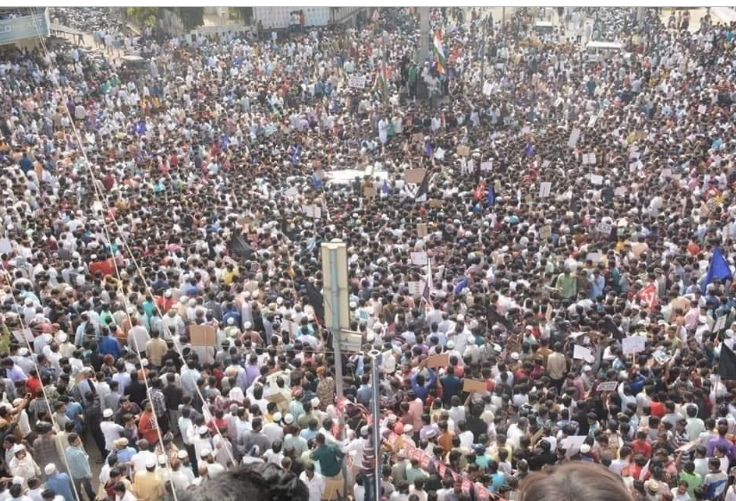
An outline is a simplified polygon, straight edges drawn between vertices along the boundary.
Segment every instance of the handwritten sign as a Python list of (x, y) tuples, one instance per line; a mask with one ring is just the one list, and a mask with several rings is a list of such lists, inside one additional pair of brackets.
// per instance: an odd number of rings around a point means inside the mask
[(303, 212), (307, 217), (315, 219), (321, 219), (321, 207), (316, 205), (308, 205), (302, 207)]
[(349, 77), (349, 87), (362, 89), (366, 86), (367, 80), (365, 76), (364, 76), (353, 75)]
[(645, 349), (646, 338), (642, 336), (631, 336), (633, 337), (624, 338), (622, 341), (622, 350), (624, 355), (633, 355), (640, 352), (644, 351)]
[(601, 222), (596, 225), (596, 231), (604, 235), (610, 235), (613, 228), (613, 224)]
[(480, 167), (481, 172), (488, 172), (492, 171), (493, 167), (493, 162), (491, 161), (484, 161), (486, 162), (481, 162)]
[(417, 226), (417, 236), (421, 238), (426, 237), (428, 233), (428, 230), (427, 223), (418, 223)]
[(411, 296), (422, 296), (426, 283), (423, 281), (409, 281), (408, 284), (408, 291)]
[(618, 385), (618, 381), (607, 381), (599, 384), (596, 389), (599, 392), (609, 392), (616, 391)]
[(540, 184), (540, 188), (539, 197), (541, 198), (545, 198), (549, 197), (551, 190), (551, 182), (543, 182), (541, 183)]
[(406, 183), (414, 184), (421, 183), (426, 173), (426, 169), (420, 168), (413, 169), (407, 169), (404, 174), (404, 179)]
[(470, 148), (466, 145), (459, 145), (457, 149), (457, 153), (459, 156), (466, 157), (470, 155)]
[(448, 366), (449, 360), (449, 354), (445, 353), (444, 354), (434, 355), (427, 358), (426, 365), (429, 368), (444, 368)]
[(216, 346), (216, 331), (214, 327), (206, 325), (191, 325), (189, 328), (191, 343), (194, 346)]
[(599, 185), (603, 184), (603, 177), (600, 175), (594, 174), (590, 174), (589, 178), (591, 183), (595, 185)]

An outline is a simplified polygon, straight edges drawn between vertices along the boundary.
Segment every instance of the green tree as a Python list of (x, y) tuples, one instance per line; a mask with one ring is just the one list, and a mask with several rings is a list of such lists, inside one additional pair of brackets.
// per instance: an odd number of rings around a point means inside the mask
[(175, 14), (181, 19), (184, 29), (188, 31), (203, 25), (204, 23), (204, 7), (165, 7)]
[(132, 19), (138, 26), (142, 28), (147, 26), (154, 27), (156, 23), (159, 13), (159, 8), (153, 7), (128, 7), (126, 10), (128, 17)]

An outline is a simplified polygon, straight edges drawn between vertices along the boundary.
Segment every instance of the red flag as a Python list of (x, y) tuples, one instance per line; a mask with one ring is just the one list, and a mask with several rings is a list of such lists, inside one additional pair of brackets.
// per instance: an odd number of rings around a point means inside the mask
[(650, 311), (654, 310), (658, 303), (658, 298), (656, 285), (654, 283), (650, 283), (644, 288), (640, 291), (637, 297), (641, 304), (646, 306)]
[(485, 197), (486, 193), (486, 183), (483, 179), (479, 184), (474, 193), (474, 199), (477, 200), (481, 200)]

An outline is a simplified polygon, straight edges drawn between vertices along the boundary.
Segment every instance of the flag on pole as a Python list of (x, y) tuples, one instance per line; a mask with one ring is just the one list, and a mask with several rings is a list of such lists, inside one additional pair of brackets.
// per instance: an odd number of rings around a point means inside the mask
[(702, 293), (705, 294), (707, 290), (707, 286), (716, 279), (724, 280), (732, 278), (731, 268), (719, 248), (715, 247), (704, 279), (702, 285)]
[(721, 348), (718, 373), (721, 379), (726, 380), (736, 380), (736, 354), (729, 347), (724, 344), (721, 344)]
[(487, 201), (489, 206), (494, 206), (495, 204), (496, 198), (495, 189), (493, 184), (491, 184), (487, 195)]
[(431, 300), (431, 292), (433, 288), (433, 280), (430, 260), (428, 257), (427, 262), (427, 277), (426, 282), (423, 293), (423, 298), (429, 303)]
[(468, 287), (469, 283), (469, 278), (467, 277), (462, 277), (464, 278), (460, 281), (458, 283), (455, 287), (453, 293), (456, 294), (460, 294), (464, 289)]
[(637, 297), (641, 303), (647, 307), (649, 311), (653, 311), (656, 306), (657, 306), (658, 302), (657, 288), (654, 283), (650, 283), (640, 291)]
[(382, 188), (382, 193), (386, 195), (389, 195), (391, 192), (391, 190), (387, 182), (387, 180), (384, 180)]
[(426, 201), (426, 196), (428, 192), (428, 184), (430, 175), (429, 170), (425, 170), (425, 173), (417, 191), (415, 197), (417, 200), (423, 197)]
[(442, 42), (442, 34), (440, 29), (434, 31), (433, 52), (437, 62), (437, 69), (439, 73), (444, 74), (446, 71), (446, 63), (445, 54)]
[(476, 189), (474, 193), (474, 199), (479, 201), (483, 199), (484, 195), (485, 195), (486, 183), (484, 180), (481, 180)]

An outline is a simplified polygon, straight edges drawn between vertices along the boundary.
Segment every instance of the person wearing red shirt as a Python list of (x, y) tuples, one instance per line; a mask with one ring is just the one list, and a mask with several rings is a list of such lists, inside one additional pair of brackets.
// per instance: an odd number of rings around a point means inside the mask
[(660, 402), (656, 396), (653, 396), (650, 405), (651, 415), (660, 418), (664, 417), (666, 413), (666, 408), (664, 403)]
[(646, 441), (647, 433), (644, 431), (638, 431), (635, 439), (632, 443), (632, 449), (635, 454), (640, 454), (647, 459), (651, 458), (652, 450), (652, 446)]
[[(44, 397), (42, 389), (42, 382), (38, 377), (37, 370), (32, 370), (30, 375), (26, 381), (26, 388), (27, 392), (39, 398), (43, 399)], [(40, 392), (40, 397), (38, 396)]]
[(152, 404), (146, 401), (145, 410), (141, 415), (138, 425), (138, 430), (140, 438), (146, 439), (151, 444), (156, 444), (159, 440), (152, 409)]
[[(104, 260), (98, 260), (93, 262), (89, 264), (89, 268), (90, 274), (94, 277), (105, 277), (113, 274), (114, 270), (114, 267), (109, 258)], [(97, 259), (97, 257), (93, 255), (93, 259)]]

